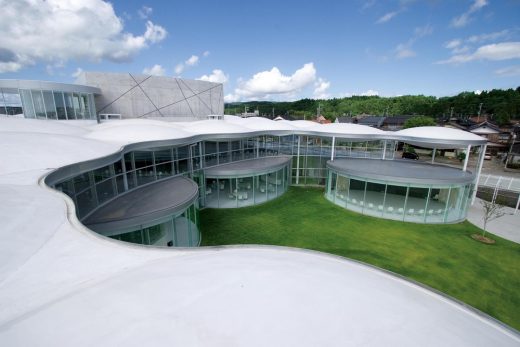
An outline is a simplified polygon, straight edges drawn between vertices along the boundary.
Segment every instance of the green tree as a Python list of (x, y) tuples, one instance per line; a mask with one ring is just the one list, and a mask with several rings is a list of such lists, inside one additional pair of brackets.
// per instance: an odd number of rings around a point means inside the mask
[(409, 119), (405, 122), (403, 127), (404, 129), (416, 127), (427, 126), (435, 126), (436, 124), (433, 118), (425, 116), (417, 116)]

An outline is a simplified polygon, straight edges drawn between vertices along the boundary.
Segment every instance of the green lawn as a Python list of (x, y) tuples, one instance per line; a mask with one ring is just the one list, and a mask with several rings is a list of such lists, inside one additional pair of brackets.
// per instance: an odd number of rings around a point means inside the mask
[(258, 244), (279, 245), (311, 249), (335, 254), (363, 261), (408, 277), (428, 285), (481, 310), (515, 328), (520, 330), (520, 245), (495, 236), (496, 245), (485, 245), (471, 239), (470, 235), (481, 230), (467, 222), (445, 225), (425, 225), (386, 220), (365, 216), (345, 210), (325, 200), (322, 189), (291, 187), (285, 195), (273, 201), (259, 206), (236, 209), (206, 209), (201, 212), (202, 245)]

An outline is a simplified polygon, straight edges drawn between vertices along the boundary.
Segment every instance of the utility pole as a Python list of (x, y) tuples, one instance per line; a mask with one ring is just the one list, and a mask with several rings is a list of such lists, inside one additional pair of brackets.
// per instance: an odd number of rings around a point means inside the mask
[(478, 114), (477, 123), (480, 123), (480, 117), (483, 104), (484, 103), (480, 103), (479, 108)]
[(318, 118), (321, 112), (321, 103), (318, 104), (316, 119), (317, 118)]
[(450, 116), (450, 120), (453, 116), (454, 107), (451, 107)]

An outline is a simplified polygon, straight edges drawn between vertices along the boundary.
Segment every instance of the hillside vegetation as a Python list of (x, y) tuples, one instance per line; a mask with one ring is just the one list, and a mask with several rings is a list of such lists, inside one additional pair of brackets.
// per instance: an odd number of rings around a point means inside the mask
[(520, 118), (520, 87), (513, 89), (503, 90), (495, 89), (477, 94), (473, 92), (464, 92), (454, 96), (437, 98), (432, 96), (416, 95), (410, 95), (395, 97), (363, 96), (354, 96), (346, 98), (336, 98), (325, 100), (304, 99), (292, 102), (281, 102), (255, 101), (240, 103), (230, 103), (225, 105), (225, 114), (234, 114), (243, 112), (246, 106), (250, 112), (258, 109), (261, 115), (290, 115), (303, 119), (304, 117), (308, 119), (316, 115), (318, 107), (320, 106), (321, 114), (333, 121), (337, 116), (366, 114), (379, 115), (424, 115), (438, 119), (449, 116), (453, 112), (454, 116), (462, 117), (477, 115), (482, 103), (481, 114), (489, 114), (500, 125), (505, 124), (511, 120)]

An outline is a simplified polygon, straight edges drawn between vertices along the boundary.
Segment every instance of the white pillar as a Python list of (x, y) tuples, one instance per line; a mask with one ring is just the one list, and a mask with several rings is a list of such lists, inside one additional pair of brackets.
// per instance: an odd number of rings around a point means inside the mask
[(436, 148), (433, 148), (432, 159), (431, 163), (433, 164), (434, 163), (434, 159), (436, 154)]
[(334, 156), (335, 142), (335, 138), (333, 135), (332, 140), (331, 156), (331, 159), (329, 160), (333, 161), (334, 160)]
[(463, 171), (466, 171), (467, 169), (467, 165), (469, 160), (471, 145), (468, 145), (467, 147), (466, 154), (464, 162)]
[(385, 160), (386, 154), (386, 149), (387, 143), (385, 139), (383, 142), (384, 147), (383, 150), (383, 154), (382, 159)]
[(298, 136), (297, 151), (297, 164), (296, 181), (296, 185), (300, 184), (299, 183), (299, 170), (300, 152), (300, 142), (301, 136)]
[(474, 189), (473, 196), (471, 201), (471, 205), (473, 205), (475, 201), (478, 188), (478, 185), (484, 160), (485, 152), (486, 152), (487, 144), (485, 144), (480, 146), (480, 148), (481, 152), (479, 153), (478, 168), (476, 173), (476, 177), (474, 185)]

